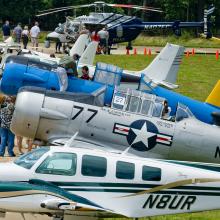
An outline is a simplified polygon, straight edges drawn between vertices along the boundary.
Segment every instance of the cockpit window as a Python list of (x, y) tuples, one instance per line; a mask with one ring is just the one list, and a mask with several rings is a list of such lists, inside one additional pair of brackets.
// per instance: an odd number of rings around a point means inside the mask
[(153, 111), (152, 116), (155, 117), (161, 117), (162, 112), (163, 108), (163, 104), (161, 103), (155, 102), (153, 106)]
[(139, 97), (131, 96), (129, 102), (129, 103), (126, 110), (132, 112), (137, 112), (141, 105), (141, 101)]
[(29, 59), (28, 64), (29, 67), (34, 67), (45, 70), (51, 71), (51, 70), (53, 66), (47, 63), (45, 63), (39, 58), (36, 57), (36, 58)]
[(44, 154), (49, 151), (49, 148), (47, 147), (42, 147), (40, 148), (39, 148), (30, 152), (25, 154), (17, 159), (17, 160), (14, 161), (15, 164), (23, 167), (27, 169), (30, 169)]
[(182, 120), (186, 118), (191, 118), (193, 117), (194, 119), (194, 115), (193, 114), (188, 107), (180, 103), (179, 102), (177, 109), (176, 116), (176, 120), (177, 122)]
[(155, 117), (159, 117), (161, 116), (162, 108), (163, 107), (161, 103), (163, 103), (165, 99), (159, 99), (154, 95), (135, 90), (119, 88), (117, 88), (114, 92), (113, 98), (111, 107), (117, 109), (121, 110), (150, 116), (152, 115), (153, 103), (158, 102), (159, 106), (159, 108), (155, 108), (154, 111), (154, 115), (158, 115)]
[(150, 110), (151, 104), (152, 106), (152, 101), (148, 100), (144, 100), (142, 104), (142, 106), (141, 113), (145, 115), (148, 115)]
[(126, 94), (119, 92), (118, 92), (114, 94), (113, 102), (112, 103), (112, 107), (118, 109), (123, 110), (126, 100)]
[(64, 33), (65, 23), (61, 24), (60, 23), (58, 27), (56, 27), (55, 32), (62, 34)]
[(76, 171), (76, 158), (77, 158), (76, 154), (72, 153), (69, 153), (57, 152), (50, 155), (41, 163), (41, 165), (37, 168), (36, 173), (46, 174), (55, 175), (60, 175), (71, 176), (75, 175)]

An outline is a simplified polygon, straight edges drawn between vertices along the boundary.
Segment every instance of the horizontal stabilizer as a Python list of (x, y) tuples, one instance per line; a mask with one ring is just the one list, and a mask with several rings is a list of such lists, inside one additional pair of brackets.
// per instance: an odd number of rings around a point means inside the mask
[[(175, 89), (178, 88), (178, 85), (163, 81), (157, 83), (158, 84), (166, 87), (170, 89)], [(155, 82), (156, 83), (156, 82)]]
[(216, 84), (215, 86), (208, 97), (207, 98), (205, 102), (212, 105), (219, 107), (220, 107), (220, 79)]
[[(151, 62), (149, 66), (142, 71), (139, 72), (144, 74), (151, 79), (154, 83), (159, 84), (166, 86), (168, 86), (168, 88), (176, 88), (176, 85), (175, 85), (178, 71), (184, 51), (185, 48), (181, 46), (167, 43), (167, 44), (161, 51), (155, 59)], [(171, 84), (174, 84), (175, 86), (171, 86)]]

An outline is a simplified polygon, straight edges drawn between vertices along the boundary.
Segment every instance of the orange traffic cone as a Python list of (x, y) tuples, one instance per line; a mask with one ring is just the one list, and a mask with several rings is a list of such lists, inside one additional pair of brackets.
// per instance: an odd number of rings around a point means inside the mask
[(134, 48), (134, 55), (137, 55), (137, 50), (138, 49)]
[(147, 54), (147, 50), (148, 49), (144, 48), (144, 53), (145, 57)]
[(151, 56), (151, 49), (148, 50), (148, 55)]
[(217, 49), (216, 54), (216, 60), (220, 59), (219, 58), (219, 51)]
[(130, 55), (129, 49), (126, 49), (126, 55)]

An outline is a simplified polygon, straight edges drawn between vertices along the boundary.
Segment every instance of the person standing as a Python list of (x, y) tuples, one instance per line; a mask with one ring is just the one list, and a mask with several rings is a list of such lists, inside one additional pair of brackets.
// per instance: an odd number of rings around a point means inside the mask
[(74, 53), (73, 57), (69, 56), (63, 56), (60, 60), (59, 65), (64, 68), (65, 68), (67, 75), (68, 76), (78, 77), (77, 66), (77, 64), (74, 58), (75, 54)]
[(4, 157), (6, 145), (8, 146), (8, 153), (10, 157), (14, 157), (17, 155), (15, 155), (13, 150), (14, 146), (14, 143), (15, 135), (11, 132), (10, 127), (11, 122), (14, 110), (15, 97), (7, 96), (6, 97), (3, 103), (2, 104), (0, 112), (1, 126), (1, 137), (0, 152), (0, 156)]
[(98, 32), (98, 36), (100, 37), (100, 46), (105, 54), (106, 54), (106, 53), (108, 49), (108, 45), (109, 33), (106, 28), (104, 28)]
[(24, 28), (24, 30), (22, 32), (22, 39), (24, 47), (24, 49), (27, 49), (27, 47), (29, 39), (29, 32), (27, 24)]
[(56, 44), (56, 53), (61, 53), (61, 50), (62, 44), (59, 39), (58, 41), (57, 39)]
[(6, 19), (5, 23), (2, 28), (3, 34), (3, 41), (7, 40), (10, 36), (11, 34), (11, 30), (9, 25), (9, 21), (7, 20)]
[(40, 32), (39, 23), (37, 22), (35, 22), (35, 25), (31, 28), (30, 32), (32, 45), (34, 48), (35, 46), (37, 50), (38, 44), (38, 40)]
[(21, 23), (17, 23), (19, 24), (14, 28), (13, 33), (13, 34), (15, 37), (15, 41), (16, 43), (20, 43), (21, 42), (21, 38), (22, 32)]

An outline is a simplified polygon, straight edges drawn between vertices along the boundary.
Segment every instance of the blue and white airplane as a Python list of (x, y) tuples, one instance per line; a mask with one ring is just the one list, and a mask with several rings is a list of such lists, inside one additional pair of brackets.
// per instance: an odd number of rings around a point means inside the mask
[(220, 125), (220, 101), (219, 97), (220, 91), (220, 81), (218, 81), (210, 94), (207, 98), (205, 102), (198, 101), (188, 97), (175, 92), (162, 87), (156, 84), (151, 81), (146, 77), (145, 77), (141, 80), (144, 82), (140, 85), (142, 85), (139, 89), (148, 93), (155, 94), (155, 95), (163, 97), (168, 100), (169, 106), (170, 106), (172, 110), (171, 115), (176, 111), (176, 108), (179, 102), (189, 107), (193, 114), (200, 120), (206, 123)]
[[(38, 60), (29, 57), (15, 56), (11, 56), (6, 59), (6, 61), (3, 72), (0, 88), (3, 93), (11, 95), (16, 95), (19, 89), (24, 86), (35, 86), (58, 91), (65, 87), (65, 91), (76, 92), (91, 93), (104, 85), (108, 84), (106, 98), (106, 104), (109, 104), (112, 96), (113, 87), (120, 85), (121, 78), (134, 81), (140, 80), (140, 72), (132, 73), (109, 65), (110, 71), (120, 75), (111, 85), (105, 81), (101, 82), (96, 76), (96, 72), (106, 67), (100, 67), (103, 65), (98, 65), (94, 75), (93, 81), (87, 81), (72, 77), (67, 78), (66, 74), (61, 72), (57, 71), (57, 66), (42, 62)], [(143, 72), (145, 73), (143, 77), (141, 85), (139, 89), (165, 98), (168, 102), (172, 110), (171, 114), (174, 113), (179, 102), (189, 107), (195, 116), (202, 121), (211, 124), (219, 124), (220, 116), (220, 104), (218, 101), (218, 95), (220, 88), (220, 83), (215, 87), (205, 103), (195, 100), (164, 88), (159, 85), (162, 85), (171, 88), (176, 88), (175, 82), (183, 50), (184, 49), (167, 45), (167, 46)], [(167, 54), (167, 51), (170, 54), (170, 58)]]

